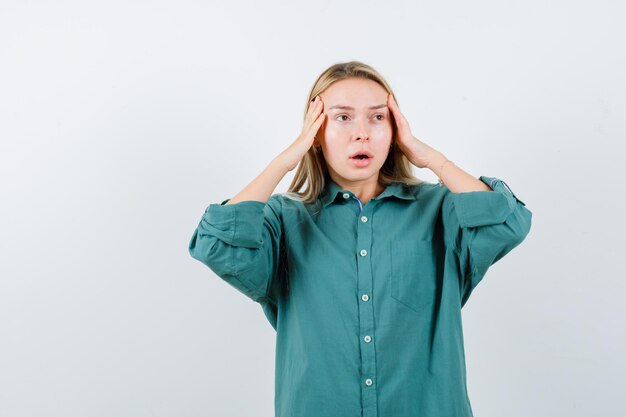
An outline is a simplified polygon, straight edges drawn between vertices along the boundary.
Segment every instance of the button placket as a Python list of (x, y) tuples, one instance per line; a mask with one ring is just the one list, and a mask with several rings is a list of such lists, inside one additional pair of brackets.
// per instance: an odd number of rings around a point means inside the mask
[(377, 417), (377, 395), (374, 384), (376, 376), (376, 358), (375, 345), (372, 341), (375, 332), (374, 323), (374, 303), (369, 302), (372, 295), (373, 283), (373, 278), (371, 261), (372, 239), (372, 224), (369, 220), (377, 202), (373, 200), (363, 206), (358, 198), (354, 197), (359, 204), (359, 215), (357, 219), (357, 235), (356, 239), (358, 255), (357, 260), (357, 289), (362, 301), (358, 304), (359, 332), (361, 354), (362, 400), (363, 417)]
[(358, 205), (358, 213), (360, 214), (363, 210), (363, 206), (361, 201), (358, 197), (354, 196), (352, 197), (357, 201)]

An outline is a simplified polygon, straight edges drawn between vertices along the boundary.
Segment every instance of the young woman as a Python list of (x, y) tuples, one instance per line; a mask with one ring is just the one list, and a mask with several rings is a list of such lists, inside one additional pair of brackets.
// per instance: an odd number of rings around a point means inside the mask
[[(473, 415), (467, 393), (461, 310), (489, 267), (521, 243), (530, 231), (532, 214), (503, 181), (494, 177), (473, 177), (435, 149), (413, 136), (388, 84), (372, 67), (354, 61), (331, 66), (320, 75), (309, 94), (302, 132), (290, 146), (275, 157), (259, 176), (232, 198), (208, 205), (189, 243), (189, 253), (246, 296), (259, 303), (276, 333), (275, 412), (278, 417), (469, 417)], [(412, 176), (410, 164), (433, 170), (440, 182), (428, 183)], [(272, 194), (282, 177), (298, 166), (288, 192)]]

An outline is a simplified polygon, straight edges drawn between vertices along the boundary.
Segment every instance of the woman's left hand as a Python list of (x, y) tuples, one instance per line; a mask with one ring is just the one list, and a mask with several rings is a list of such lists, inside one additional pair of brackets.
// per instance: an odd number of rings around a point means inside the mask
[(419, 168), (425, 168), (436, 156), (439, 152), (413, 136), (410, 129), (409, 123), (401, 112), (395, 100), (391, 94), (388, 94), (388, 106), (391, 110), (394, 117), (397, 129), (397, 140), (396, 145), (409, 160), (414, 165)]

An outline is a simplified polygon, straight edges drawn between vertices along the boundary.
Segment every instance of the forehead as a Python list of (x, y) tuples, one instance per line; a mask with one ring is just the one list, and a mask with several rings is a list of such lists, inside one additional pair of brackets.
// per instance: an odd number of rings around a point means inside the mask
[(387, 99), (388, 93), (383, 87), (374, 81), (366, 79), (351, 78), (351, 79), (342, 80), (334, 83), (325, 90), (321, 95), (325, 108), (329, 109), (334, 106), (349, 106), (353, 107), (357, 110), (366, 110), (371, 106), (386, 105), (382, 108), (386, 108)]

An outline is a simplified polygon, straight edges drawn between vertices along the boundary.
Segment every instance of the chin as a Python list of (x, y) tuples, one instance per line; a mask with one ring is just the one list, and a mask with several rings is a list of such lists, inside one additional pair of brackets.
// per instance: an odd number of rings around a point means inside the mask
[(343, 173), (337, 173), (347, 180), (352, 181), (358, 181), (367, 179), (374, 175), (378, 175), (381, 170), (374, 167), (368, 167), (368, 169), (362, 169), (356, 172), (350, 171)]

